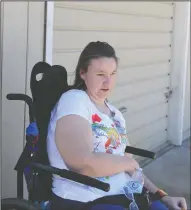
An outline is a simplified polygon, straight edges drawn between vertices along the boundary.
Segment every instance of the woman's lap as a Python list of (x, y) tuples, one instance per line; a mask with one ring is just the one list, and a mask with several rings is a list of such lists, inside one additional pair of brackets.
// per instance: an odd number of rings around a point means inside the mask
[[(74, 210), (79, 210), (83, 209), (83, 208), (86, 204), (81, 202), (69, 200), (67, 199), (63, 199), (55, 195), (54, 194), (50, 207), (51, 210), (69, 210), (67, 209)], [(124, 207), (116, 205), (102, 204), (97, 204), (86, 210), (124, 210)], [(149, 209), (150, 210), (168, 210), (168, 209), (163, 203), (159, 201), (156, 201), (152, 203)]]
[(65, 199), (64, 199), (55, 195), (53, 195), (52, 200), (50, 204), (50, 210), (70, 210), (68, 209), (75, 210), (79, 210), (85, 205), (81, 202), (76, 201)]
[[(124, 207), (111, 205), (107, 205), (99, 204), (101, 205), (96, 205), (89, 210), (124, 210)], [(168, 210), (168, 209), (163, 203), (159, 201), (156, 201), (152, 203), (149, 209), (150, 210)]]
[[(55, 195), (54, 194), (52, 201), (50, 205), (50, 210), (79, 210), (83, 209), (83, 208), (86, 204), (81, 202), (65, 199), (63, 199)], [(119, 206), (117, 205), (101, 204), (97, 204), (87, 209), (88, 210), (124, 210), (124, 207)]]
[(98, 204), (94, 206), (89, 209), (90, 210), (124, 210), (124, 207), (119, 206), (115, 205), (103, 204)]

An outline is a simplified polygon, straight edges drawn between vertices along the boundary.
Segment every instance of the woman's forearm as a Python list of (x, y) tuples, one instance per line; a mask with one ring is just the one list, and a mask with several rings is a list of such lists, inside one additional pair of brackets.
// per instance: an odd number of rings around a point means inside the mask
[(144, 187), (147, 189), (152, 193), (156, 193), (158, 189), (154, 184), (154, 183), (150, 181), (152, 180), (149, 180), (144, 174)]
[(96, 177), (100, 177), (109, 176), (122, 172), (134, 172), (136, 168), (138, 168), (139, 167), (137, 162), (131, 158), (127, 156), (123, 156), (110, 154), (104, 153), (91, 153), (85, 160), (83, 165), (79, 172), (85, 175)]

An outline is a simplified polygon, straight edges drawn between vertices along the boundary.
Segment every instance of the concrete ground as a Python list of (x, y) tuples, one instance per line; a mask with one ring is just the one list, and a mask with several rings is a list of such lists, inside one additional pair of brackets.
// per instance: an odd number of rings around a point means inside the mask
[(190, 198), (191, 194), (190, 189), (190, 155), (191, 151), (190, 144), (190, 139), (185, 141), (184, 141), (182, 146), (180, 147), (175, 147), (173, 148), (169, 151), (150, 163), (144, 167), (144, 172), (150, 180), (160, 188), (164, 190), (170, 194), (168, 195), (175, 196), (179, 196), (183, 197), (187, 200), (188, 208), (189, 209), (191, 209), (190, 202)]

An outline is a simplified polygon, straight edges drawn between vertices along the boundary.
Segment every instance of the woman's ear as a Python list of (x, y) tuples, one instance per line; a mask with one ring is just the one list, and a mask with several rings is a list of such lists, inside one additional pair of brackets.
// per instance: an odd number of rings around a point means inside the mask
[(81, 79), (83, 79), (84, 81), (85, 77), (85, 71), (84, 70), (80, 70), (80, 75)]

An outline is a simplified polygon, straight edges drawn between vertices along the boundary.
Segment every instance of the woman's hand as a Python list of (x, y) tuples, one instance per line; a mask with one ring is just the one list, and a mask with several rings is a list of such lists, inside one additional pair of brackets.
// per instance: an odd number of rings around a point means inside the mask
[(165, 196), (162, 198), (162, 202), (171, 210), (171, 209), (174, 210), (187, 210), (187, 206), (186, 201), (184, 198), (180, 197), (175, 197)]
[(131, 170), (125, 171), (128, 173), (130, 173), (128, 174), (132, 176), (136, 171), (136, 170), (140, 168), (139, 164), (136, 160), (129, 156), (126, 156), (128, 160), (128, 164), (131, 164)]

